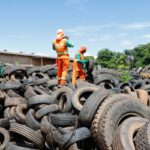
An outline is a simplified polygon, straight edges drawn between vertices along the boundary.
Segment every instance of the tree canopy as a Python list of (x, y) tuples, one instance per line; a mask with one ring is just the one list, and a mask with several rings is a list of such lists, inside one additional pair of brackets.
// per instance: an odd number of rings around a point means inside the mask
[(123, 50), (125, 51), (121, 53), (119, 52), (114, 51), (107, 49), (103, 49), (98, 52), (96, 62), (102, 66), (102, 67), (113, 68), (129, 68), (131, 69), (133, 67), (145, 66), (150, 64), (150, 43), (144, 45), (140, 45), (132, 49), (128, 50)]

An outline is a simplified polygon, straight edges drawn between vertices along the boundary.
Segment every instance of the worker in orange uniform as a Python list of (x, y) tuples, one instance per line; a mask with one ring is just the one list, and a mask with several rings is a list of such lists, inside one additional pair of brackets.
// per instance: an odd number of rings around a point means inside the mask
[(77, 54), (75, 56), (73, 64), (73, 68), (72, 79), (72, 83), (74, 86), (78, 77), (83, 80), (85, 80), (85, 73), (84, 69), (86, 68), (86, 64), (88, 63), (88, 59), (85, 59), (84, 55), (82, 55), (86, 52), (87, 48), (85, 47), (81, 47)]
[(70, 62), (68, 50), (68, 47), (74, 47), (74, 45), (73, 44), (69, 42), (68, 37), (66, 38), (64, 35), (64, 31), (61, 29), (60, 28), (57, 32), (57, 36), (55, 40), (53, 42), (53, 49), (56, 51), (57, 55), (57, 62), (58, 70), (57, 74), (58, 78), (58, 84), (63, 86), (66, 85), (66, 81), (67, 73), (69, 68)]

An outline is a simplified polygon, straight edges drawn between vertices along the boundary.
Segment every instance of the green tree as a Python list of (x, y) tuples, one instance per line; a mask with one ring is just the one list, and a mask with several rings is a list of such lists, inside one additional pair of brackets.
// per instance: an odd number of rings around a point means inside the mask
[(120, 53), (111, 51), (112, 50), (107, 49), (103, 49), (99, 51), (98, 54), (96, 61), (98, 65), (99, 63), (102, 67), (111, 68), (117, 68), (117, 63), (116, 62), (119, 57), (120, 57)]
[(94, 57), (95, 56), (86, 56), (85, 59), (90, 59), (95, 60)]
[(135, 59), (134, 66), (134, 67), (145, 66), (150, 64), (150, 43), (144, 45), (140, 45), (130, 50), (131, 55), (133, 55)]
[[(98, 52), (97, 58), (96, 60), (97, 64), (99, 64), (103, 67), (112, 68), (129, 69), (131, 69), (133, 67), (145, 66), (150, 64), (150, 43), (144, 45), (140, 45), (130, 50), (124, 50), (124, 52), (120, 53), (112, 51), (106, 48), (107, 49), (103, 49)], [(133, 60), (129, 59), (131, 58), (135, 58)]]

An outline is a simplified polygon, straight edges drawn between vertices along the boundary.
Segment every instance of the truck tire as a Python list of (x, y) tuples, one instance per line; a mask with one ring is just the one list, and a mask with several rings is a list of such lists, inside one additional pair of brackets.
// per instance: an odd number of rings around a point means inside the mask
[(103, 116), (103, 118), (99, 121), (98, 128), (97, 133), (98, 131), (98, 143), (100, 148), (103, 149), (109, 150), (113, 149), (111, 147), (115, 133), (115, 132), (120, 124), (126, 119), (133, 116), (139, 116), (145, 118), (150, 119), (150, 112), (149, 107), (144, 105), (137, 101), (127, 100), (128, 99), (112, 103), (111, 107), (110, 105), (109, 107)]
[(113, 150), (135, 150), (134, 139), (134, 137), (137, 131), (144, 126), (145, 123), (149, 121), (148, 120), (141, 117), (132, 117), (130, 118), (125, 120), (120, 126), (117, 130), (115, 134), (115, 136), (113, 140), (113, 145), (112, 143)]

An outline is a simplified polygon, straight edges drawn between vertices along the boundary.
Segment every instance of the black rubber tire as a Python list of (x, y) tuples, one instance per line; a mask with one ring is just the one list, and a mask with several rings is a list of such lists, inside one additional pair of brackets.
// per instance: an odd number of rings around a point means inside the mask
[(29, 109), (27, 113), (25, 121), (27, 125), (28, 126), (33, 129), (36, 130), (40, 129), (40, 122), (37, 121), (35, 117), (35, 111), (33, 109)]
[(132, 86), (130, 82), (126, 82), (124, 83), (120, 83), (119, 85), (119, 89), (124, 89), (126, 86), (131, 87), (132, 87)]
[(113, 105), (111, 104), (118, 101), (122, 101), (123, 99), (132, 100), (138, 101), (138, 99), (127, 94), (119, 94), (118, 93), (110, 95), (103, 100), (98, 109), (97, 112), (96, 112), (92, 122), (91, 129), (93, 138), (97, 143), (99, 139), (97, 138), (98, 136), (98, 132), (99, 128), (98, 127), (100, 120), (104, 119), (103, 118), (104, 113), (105, 114), (109, 108), (110, 105)]
[(88, 94), (89, 97), (93, 92), (98, 90), (98, 87), (92, 86), (88, 86), (90, 87), (85, 87), (79, 88), (73, 93), (72, 100), (72, 104), (76, 110), (77, 108), (78, 111), (82, 111), (80, 110), (84, 107), (83, 106), (80, 102), (80, 96), (84, 94)]
[(20, 97), (20, 95), (15, 92), (16, 91), (9, 89), (11, 90), (7, 90), (7, 95), (10, 97)]
[(93, 84), (90, 83), (85, 80), (78, 79), (76, 82), (76, 85), (77, 89), (83, 87), (88, 87), (86, 86), (90, 87), (89, 86), (99, 87), (97, 85)]
[(112, 146), (113, 150), (135, 150), (135, 146), (133, 141), (134, 137), (140, 128), (144, 126), (145, 123), (149, 121), (149, 120), (139, 117), (132, 117), (130, 118), (125, 120), (120, 126), (117, 130), (114, 137)]
[(34, 91), (32, 86), (27, 86), (25, 91), (24, 95), (26, 99), (29, 99), (34, 96), (38, 94)]
[[(58, 102), (58, 104), (60, 111), (66, 113), (71, 111), (72, 106), (71, 101), (71, 97), (73, 93), (72, 89), (71, 89), (68, 87), (63, 87), (59, 89), (54, 93), (54, 97)], [(64, 95), (64, 100), (62, 96)]]
[(135, 84), (133, 86), (134, 89), (140, 89), (144, 87), (145, 86), (145, 82), (142, 80), (137, 80)]
[(76, 143), (77, 142), (91, 137), (91, 133), (89, 129), (84, 127), (80, 128), (79, 128), (75, 130), (72, 132), (62, 135), (58, 132), (55, 132), (53, 133), (55, 142), (58, 143), (61, 148), (64, 148), (62, 147), (66, 148), (73, 144), (74, 143)]
[(15, 123), (13, 123), (12, 125), (11, 123), (10, 131), (11, 133), (15, 134), (19, 135), (18, 134), (22, 136), (23, 138), (27, 139), (35, 144), (37, 148), (38, 148), (42, 149), (44, 145), (44, 140), (41, 134), (36, 131), (35, 131), (28, 127), (27, 126)]
[(1, 145), (0, 143), (0, 149), (3, 150), (5, 149), (10, 140), (9, 132), (5, 129), (0, 127), (0, 137), (1, 137), (0, 141)]
[(112, 149), (115, 150), (135, 150), (134, 140), (133, 142), (133, 140), (135, 136), (139, 129), (143, 127), (145, 123), (149, 121), (149, 120), (139, 117), (133, 117), (126, 119), (120, 126), (117, 130), (115, 134), (115, 136), (113, 140)]
[(36, 110), (35, 116), (38, 120), (39, 119), (45, 115), (49, 114), (50, 113), (54, 113), (59, 111), (59, 108), (57, 104), (52, 104), (50, 105), (46, 105), (42, 107), (42, 108), (37, 111)]
[(90, 74), (93, 72), (94, 66), (94, 60), (91, 60), (91, 58), (87, 64), (87, 73)]
[(64, 114), (51, 114), (49, 115), (49, 119), (53, 125), (58, 127), (61, 126), (61, 127), (74, 126), (76, 125), (78, 120), (78, 116), (74, 115), (72, 115), (68, 113), (67, 114), (63, 113)]
[(4, 113), (4, 118), (11, 119), (10, 113), (9, 113), (10, 111), (10, 107), (6, 107), (8, 108), (5, 108)]
[(41, 123), (40, 128), (42, 133), (46, 138), (46, 136), (50, 131), (50, 123), (47, 116), (45, 116), (41, 119)]
[(47, 71), (47, 75), (51, 78), (56, 77), (57, 73), (57, 71), (58, 70), (55, 69)]
[(27, 75), (26, 70), (27, 69), (23, 66), (19, 65), (11, 65), (13, 66), (9, 66), (3, 73), (4, 76), (10, 75), (9, 76), (15, 72), (17, 71), (21, 71), (23, 74)]
[(0, 89), (3, 90), (7, 90), (11, 89), (14, 90), (19, 90), (22, 86), (20, 82), (7, 82), (5, 83), (1, 83), (0, 85)]
[(106, 82), (111, 84), (115, 87), (117, 87), (119, 84), (119, 80), (112, 75), (108, 74), (100, 74), (100, 76), (99, 74), (95, 80), (94, 79), (94, 84), (99, 85), (101, 85), (99, 84), (104, 82), (105, 83)]
[(40, 150), (38, 149), (32, 149), (19, 146), (16, 145), (10, 142), (9, 141), (8, 145), (7, 145), (5, 150)]
[(53, 70), (54, 68), (54, 66), (52, 65), (46, 65), (41, 68), (41, 72), (45, 73), (50, 70)]
[(16, 108), (15, 112), (16, 112), (15, 118), (17, 121), (18, 122), (23, 124), (27, 123), (25, 122), (27, 110), (27, 104), (19, 104)]
[(27, 71), (27, 75), (30, 76), (33, 72), (37, 72), (37, 73), (41, 71), (39, 66), (35, 67), (33, 67), (28, 69)]
[(40, 79), (34, 81), (35, 86), (36, 85), (40, 85), (45, 84), (49, 81), (49, 78), (47, 77)]
[(6, 93), (5, 92), (0, 90), (0, 102), (3, 103), (4, 103), (6, 95)]
[[(48, 132), (47, 136), (46, 134), (46, 144), (50, 147), (52, 147), (54, 149), (56, 149), (56, 146), (58, 149), (58, 144), (56, 144), (54, 140), (54, 136), (51, 132)], [(49, 149), (50, 149), (50, 148), (49, 148)]]
[(50, 88), (54, 87), (52, 86), (57, 86), (58, 84), (58, 80), (56, 79), (52, 79), (54, 80), (49, 80), (47, 83), (47, 87)]
[(37, 73), (33, 73), (32, 76), (32, 77), (36, 79), (34, 80), (38, 79), (36, 80), (41, 79), (42, 79), (46, 77), (47, 79), (47, 76), (41, 72)]
[(45, 91), (40, 89), (39, 86), (34, 86), (33, 90), (34, 88), (34, 92), (35, 92), (39, 95), (46, 94), (46, 92)]
[(32, 97), (28, 100), (27, 107), (29, 108), (39, 104), (51, 104), (55, 102), (56, 101), (54, 97), (52, 96), (46, 95), (48, 94), (45, 94), (41, 95), (37, 95)]
[(4, 106), (7, 107), (16, 106), (21, 103), (20, 97), (8, 97), (8, 95), (5, 99), (5, 103)]
[(16, 107), (14, 105), (12, 108), (11, 106), (9, 113), (12, 119), (15, 119), (15, 114), (16, 116), (15, 111)]
[(135, 149), (138, 150), (149, 150), (150, 148), (150, 134), (149, 136), (150, 128), (150, 123), (146, 123), (137, 133), (135, 139), (134, 137)]
[(112, 91), (109, 91), (102, 88), (99, 88), (98, 90), (94, 92), (89, 96), (80, 112), (79, 117), (79, 121), (82, 126), (88, 126), (88, 127), (90, 126), (94, 116), (99, 106), (106, 97), (112, 93)]
[(109, 107), (103, 116), (103, 118), (99, 121), (98, 128), (97, 132), (98, 132), (97, 137), (98, 141), (98, 146), (102, 149), (110, 150), (112, 149), (111, 147), (114, 136), (118, 126), (126, 119), (132, 116), (139, 116), (145, 118), (150, 119), (150, 111), (149, 107), (148, 107), (141, 103), (137, 101), (132, 100), (128, 100), (126, 99), (124, 100), (112, 103), (111, 107), (110, 105)]
[(3, 106), (5, 105), (0, 104), (0, 117), (4, 116), (3, 115), (4, 107)]
[(4, 119), (0, 119), (0, 127), (2, 127), (8, 129), (10, 125), (9, 120), (8, 118), (2, 118)]
[(112, 75), (116, 77), (119, 77), (120, 73), (119, 75), (118, 71), (111, 69), (105, 68), (101, 68), (98, 70), (99, 74), (108, 74)]

